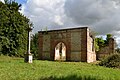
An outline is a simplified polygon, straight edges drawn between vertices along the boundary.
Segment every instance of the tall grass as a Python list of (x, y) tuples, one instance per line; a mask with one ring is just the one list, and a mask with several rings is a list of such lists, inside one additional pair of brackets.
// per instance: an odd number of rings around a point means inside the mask
[(60, 62), (50, 61), (46, 61), (34, 60), (32, 64), (24, 63), (24, 59), (20, 58), (13, 58), (2, 56), (0, 56), (0, 80), (120, 80), (120, 70), (118, 69), (107, 68), (94, 65), (95, 64), (90, 64), (78, 62)]

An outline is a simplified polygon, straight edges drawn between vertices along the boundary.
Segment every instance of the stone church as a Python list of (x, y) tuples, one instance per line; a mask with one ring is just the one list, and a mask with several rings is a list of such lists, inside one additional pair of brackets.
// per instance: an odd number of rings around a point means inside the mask
[(87, 27), (80, 27), (78, 28), (61, 29), (57, 30), (41, 31), (37, 32), (39, 33), (38, 44), (39, 42), (39, 59), (44, 60), (54, 60), (71, 61), (75, 61), (88, 62), (88, 63), (96, 61), (96, 56), (94, 44), (94, 37), (89, 28)]

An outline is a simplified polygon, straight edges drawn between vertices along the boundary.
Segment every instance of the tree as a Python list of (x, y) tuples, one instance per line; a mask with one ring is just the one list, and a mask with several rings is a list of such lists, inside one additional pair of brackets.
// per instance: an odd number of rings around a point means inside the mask
[(98, 38), (95, 38), (96, 45), (100, 46), (98, 47), (100, 48), (105, 46), (105, 44), (104, 46), (105, 42), (102, 37)]
[(37, 58), (38, 56), (38, 33), (37, 33), (34, 35), (33, 36), (31, 40), (31, 53), (34, 54), (34, 58)]
[(26, 30), (28, 26), (29, 28), (29, 19), (23, 15), (19, 12), (21, 5), (20, 5), (17, 3), (13, 1), (5, 0), (5, 4), (4, 5), (1, 1), (0, 4), (0, 45), (1, 47), (0, 52), (3, 54), (13, 56), (11, 55), (18, 56), (24, 56), (22, 55), (26, 52), (27, 40), (27, 32)]
[(102, 37), (95, 38), (95, 47), (96, 51), (98, 51), (103, 47), (104, 47), (109, 44), (109, 41), (112, 36), (111, 34), (107, 34), (106, 36), (107, 36), (105, 41)]
[(110, 38), (112, 38), (112, 34), (107, 34), (106, 37), (107, 35), (105, 42), (106, 45), (110, 43), (109, 42)]

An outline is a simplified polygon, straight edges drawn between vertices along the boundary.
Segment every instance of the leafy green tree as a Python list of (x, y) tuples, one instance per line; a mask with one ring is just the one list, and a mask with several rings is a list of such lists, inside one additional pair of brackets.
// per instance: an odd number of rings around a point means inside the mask
[(21, 5), (20, 5), (17, 3), (13, 1), (5, 0), (5, 4), (4, 5), (1, 1), (0, 4), (0, 51), (2, 54), (12, 56), (12, 55), (15, 56), (24, 56), (22, 55), (26, 52), (27, 40), (27, 32), (26, 30), (29, 26), (29, 19), (27, 18), (19, 12)]
[(104, 47), (105, 42), (101, 36), (100, 38), (96, 38), (95, 40), (96, 44), (100, 47), (98, 48)]
[(109, 42), (110, 38), (112, 38), (112, 34), (107, 34), (106, 37), (107, 35), (105, 42), (106, 46)]
[(31, 53), (34, 54), (34, 58), (37, 59), (38, 55), (38, 33), (37, 33), (34, 35), (33, 36), (31, 40)]
[(109, 41), (112, 36), (111, 34), (107, 34), (106, 36), (107, 36), (105, 41), (102, 37), (96, 38), (95, 39), (95, 46), (97, 52), (98, 50), (99, 52), (100, 48), (104, 47), (109, 44)]
[(96, 38), (95, 41), (95, 51), (99, 51), (99, 49), (100, 49)]

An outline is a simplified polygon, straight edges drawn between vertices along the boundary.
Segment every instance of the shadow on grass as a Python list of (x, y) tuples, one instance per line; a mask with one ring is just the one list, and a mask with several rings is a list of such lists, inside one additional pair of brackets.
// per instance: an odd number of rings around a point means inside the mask
[(98, 77), (90, 76), (78, 76), (74, 75), (70, 75), (66, 77), (57, 77), (53, 76), (41, 78), (38, 80), (104, 80), (99, 78)]

